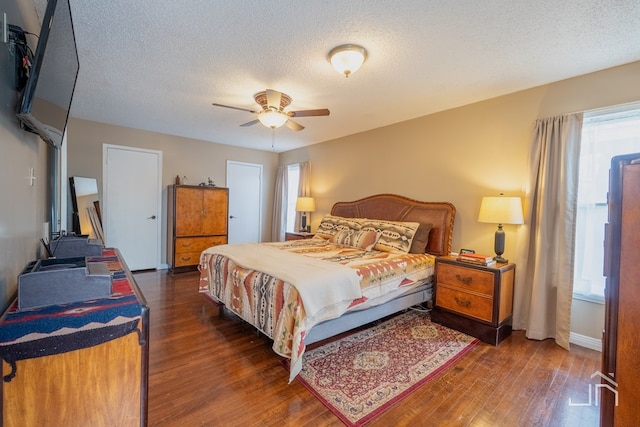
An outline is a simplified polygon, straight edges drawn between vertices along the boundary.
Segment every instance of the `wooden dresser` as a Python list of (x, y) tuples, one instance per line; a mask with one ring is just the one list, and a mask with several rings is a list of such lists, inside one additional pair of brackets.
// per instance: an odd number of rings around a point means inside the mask
[(605, 257), (604, 270), (606, 278), (605, 297), (605, 322), (603, 332), (603, 342), (601, 383), (604, 387), (595, 390), (601, 394), (601, 426), (640, 426), (640, 384), (638, 377), (640, 370), (640, 336), (637, 329), (640, 324), (640, 223), (640, 153), (631, 155), (619, 156), (612, 159), (608, 197), (608, 223), (605, 228)]
[(172, 185), (168, 187), (167, 254), (167, 260), (171, 271), (175, 272), (192, 270), (196, 268), (199, 262), (201, 252), (209, 247), (228, 243), (228, 189), (216, 187), (180, 185)]
[(148, 406), (149, 322), (149, 306), (117, 250), (106, 248), (102, 257), (92, 257), (92, 261), (107, 262), (113, 277), (113, 293), (111, 297), (19, 311), (15, 300), (0, 319), (0, 351), (4, 381), (1, 386), (2, 412), (0, 423), (3, 427), (48, 426), (146, 426)]
[(513, 292), (515, 272), (515, 264), (498, 264), (492, 267), (485, 267), (457, 261), (454, 257), (437, 257), (436, 264), (436, 275), (435, 304), (431, 315), (432, 321), (468, 334), (490, 344), (495, 345), (511, 334), (512, 323)]

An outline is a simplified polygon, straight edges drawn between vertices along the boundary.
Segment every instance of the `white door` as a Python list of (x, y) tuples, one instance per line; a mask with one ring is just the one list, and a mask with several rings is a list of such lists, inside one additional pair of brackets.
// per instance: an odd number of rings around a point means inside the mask
[(262, 176), (262, 165), (231, 161), (227, 161), (227, 174), (226, 179), (229, 190), (229, 224), (228, 239), (229, 243), (261, 242), (261, 236)]
[(114, 145), (103, 144), (103, 225), (105, 237), (105, 246), (118, 248), (130, 270), (156, 269), (160, 264), (161, 217), (161, 182), (162, 152)]

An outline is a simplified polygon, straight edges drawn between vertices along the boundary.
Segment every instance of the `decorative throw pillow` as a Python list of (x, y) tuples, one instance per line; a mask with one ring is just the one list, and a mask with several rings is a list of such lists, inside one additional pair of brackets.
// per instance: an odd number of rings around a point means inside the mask
[(347, 218), (335, 216), (328, 214), (321, 220), (315, 235), (325, 239), (329, 239), (339, 231), (346, 230), (357, 231), (361, 229), (360, 221), (354, 218)]
[(362, 222), (361, 231), (377, 231), (380, 235), (374, 249), (387, 252), (392, 252), (396, 251), (404, 253), (408, 253), (411, 247), (414, 236), (420, 224), (416, 222), (400, 222), (380, 220), (375, 220), (367, 219)]
[(349, 230), (340, 230), (334, 234), (329, 238), (329, 242), (332, 243), (343, 245), (348, 245), (350, 241), (350, 239), (352, 232)]
[(350, 245), (357, 248), (367, 251), (372, 251), (379, 239), (380, 233), (373, 231), (369, 231), (361, 230), (356, 232), (351, 235)]
[(432, 228), (432, 224), (420, 224), (414, 236), (409, 253), (416, 253), (420, 254), (425, 253), (426, 249), (429, 239), (430, 232)]
[(375, 247), (380, 235), (377, 231), (366, 231), (340, 230), (329, 239), (329, 242), (333, 243), (357, 248), (366, 251), (371, 251)]

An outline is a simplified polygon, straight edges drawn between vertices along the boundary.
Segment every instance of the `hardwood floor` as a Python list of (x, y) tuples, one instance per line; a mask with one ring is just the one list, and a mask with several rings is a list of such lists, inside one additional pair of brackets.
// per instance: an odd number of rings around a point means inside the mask
[[(197, 292), (199, 273), (174, 274), (153, 271), (136, 273), (134, 277), (150, 305), (149, 426), (342, 426), (341, 421), (304, 387), (296, 381), (287, 384), (288, 375), (267, 339), (226, 311), (220, 317), (218, 307)], [(526, 339), (522, 331), (517, 331), (497, 347), (479, 343), (461, 360), (368, 425), (373, 426), (597, 426), (599, 415), (597, 406), (571, 406), (569, 401), (586, 404), (589, 400), (589, 384), (594, 384), (591, 374), (600, 369), (600, 353), (576, 346), (569, 353), (556, 345), (552, 340), (534, 341)]]

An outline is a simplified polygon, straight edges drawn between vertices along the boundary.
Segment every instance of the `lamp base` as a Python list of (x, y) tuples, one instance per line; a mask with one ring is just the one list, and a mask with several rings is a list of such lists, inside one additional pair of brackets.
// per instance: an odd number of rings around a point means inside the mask
[(508, 263), (508, 260), (504, 258), (501, 256), (495, 256), (493, 259), (498, 263)]

